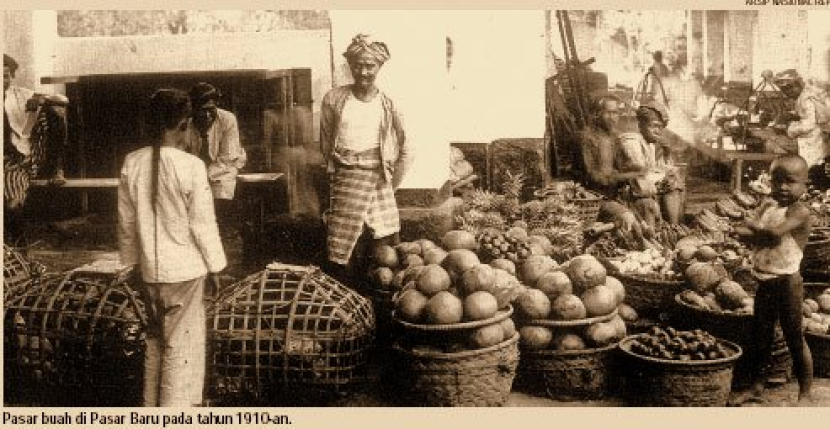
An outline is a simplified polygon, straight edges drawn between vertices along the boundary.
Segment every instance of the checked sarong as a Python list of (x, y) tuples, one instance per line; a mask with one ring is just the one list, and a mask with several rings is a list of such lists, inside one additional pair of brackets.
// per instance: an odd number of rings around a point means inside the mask
[(376, 153), (369, 158), (363, 157), (357, 162), (350, 162), (346, 165), (339, 162), (331, 184), (331, 212), (328, 218), (328, 235), (327, 242), (330, 261), (343, 265), (348, 264), (356, 244), (365, 226), (371, 229), (374, 238), (381, 238), (399, 232), (400, 228), (399, 214), (392, 185), (383, 179), (378, 155)]

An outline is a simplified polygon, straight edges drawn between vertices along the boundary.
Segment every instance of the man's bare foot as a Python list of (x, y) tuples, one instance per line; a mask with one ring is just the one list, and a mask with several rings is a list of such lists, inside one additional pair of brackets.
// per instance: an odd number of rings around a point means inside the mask
[(66, 181), (63, 170), (59, 170), (49, 179), (48, 183), (51, 185), (56, 186), (61, 186), (67, 183), (66, 182)]

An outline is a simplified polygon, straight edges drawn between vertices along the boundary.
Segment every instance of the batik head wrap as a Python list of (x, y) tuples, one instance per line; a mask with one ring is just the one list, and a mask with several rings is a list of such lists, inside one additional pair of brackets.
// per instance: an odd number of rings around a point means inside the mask
[(381, 65), (390, 59), (391, 55), (388, 48), (385, 43), (373, 39), (372, 36), (364, 34), (358, 34), (353, 38), (351, 43), (343, 54), (344, 57), (349, 61), (351, 61), (363, 54), (369, 54)]

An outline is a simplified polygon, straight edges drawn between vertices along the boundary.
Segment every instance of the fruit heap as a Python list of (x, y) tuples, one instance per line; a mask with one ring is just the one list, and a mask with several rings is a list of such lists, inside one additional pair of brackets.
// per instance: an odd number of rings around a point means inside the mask
[(630, 251), (625, 254), (621, 260), (614, 260), (610, 261), (621, 273), (638, 275), (673, 280), (678, 276), (673, 268), (674, 264), (671, 252), (662, 253), (654, 249), (648, 249), (641, 251)]
[(547, 254), (547, 248), (550, 247), (550, 242), (545, 236), (534, 236), (537, 244), (535, 248), (532, 246), (531, 241), (522, 227), (514, 227), (504, 232), (494, 229), (489, 229), (485, 230), (478, 236), (477, 240), (480, 244), (480, 250), (479, 255), (483, 260), (488, 262), (498, 259), (506, 259), (515, 264), (522, 264), (532, 253), (543, 254)]
[(732, 231), (732, 227), (728, 218), (719, 215), (707, 208), (703, 208), (695, 217), (695, 222), (702, 230), (710, 232), (720, 232), (727, 233)]
[(824, 192), (817, 189), (811, 189), (805, 194), (804, 198), (811, 212), (812, 226), (830, 226), (830, 189)]
[(803, 325), (807, 332), (823, 335), (830, 335), (830, 288), (827, 288), (819, 295), (814, 298), (809, 298), (805, 299), (802, 307), (804, 319)]
[(660, 359), (686, 361), (699, 361), (720, 359), (731, 357), (735, 352), (726, 347), (710, 334), (699, 329), (691, 331), (679, 331), (671, 327), (663, 328), (654, 325), (647, 333), (643, 334), (632, 341), (630, 351), (636, 354)]
[(458, 228), (479, 237), (486, 231), (499, 231), (506, 234), (509, 230), (519, 227), (527, 233), (523, 236), (543, 236), (552, 244), (552, 248), (561, 252), (558, 257), (566, 258), (573, 256), (574, 249), (582, 249), (582, 222), (579, 218), (577, 208), (565, 200), (564, 196), (557, 194), (548, 196), (543, 200), (521, 202), (520, 197), (525, 181), (521, 174), (511, 174), (508, 170), (502, 180), (501, 193), (478, 189), (466, 193), (463, 198), (462, 213), (455, 218)]
[(442, 243), (449, 248), (440, 262), (407, 268), (401, 278), (404, 287), (394, 300), (396, 318), (409, 324), (436, 326), (443, 325), (448, 328), (446, 332), (431, 332), (427, 335), (418, 335), (403, 339), (413, 348), (438, 349), (451, 352), (489, 347), (500, 343), (512, 337), (516, 333), (511, 319), (481, 325), (474, 329), (453, 331), (452, 325), (467, 322), (479, 322), (495, 319), (516, 297), (523, 287), (515, 275), (502, 268), (515, 270), (515, 266), (499, 261), (492, 261), (490, 265), (482, 263), (474, 252), (464, 246), (474, 242), (466, 231), (451, 231), (442, 239)]
[(754, 299), (745, 290), (741, 285), (733, 281), (727, 279), (723, 279), (709, 291), (701, 293), (697, 291), (689, 289), (683, 291), (679, 296), (682, 301), (688, 304), (703, 310), (719, 313), (728, 313), (748, 315), (753, 314)]
[(748, 193), (739, 190), (735, 190), (729, 197), (722, 198), (715, 203), (716, 212), (730, 220), (735, 221), (741, 220), (748, 216), (751, 210), (758, 206), (759, 199)]
[(402, 242), (394, 247), (386, 245), (376, 248), (373, 257), (373, 263), (369, 273), (370, 280), (377, 289), (385, 291), (394, 292), (401, 290), (407, 281), (411, 281), (420, 267), (432, 264), (440, 264), (446, 256), (447, 252), (430, 240), (422, 239), (411, 242)]
[[(625, 289), (619, 281), (607, 275), (604, 266), (591, 255), (582, 255), (572, 259), (560, 266), (552, 259), (546, 256), (532, 255), (522, 268), (521, 278), (528, 287), (515, 301), (516, 312), (515, 316), (522, 326), (520, 330), (520, 345), (527, 350), (542, 350), (552, 348), (559, 350), (576, 350), (591, 347), (602, 347), (615, 343), (626, 335), (625, 321), (619, 314), (596, 323), (579, 326), (556, 328), (553, 322), (577, 321), (611, 315), (621, 306), (625, 295)], [(619, 312), (636, 319), (636, 314), (629, 307)]]
[[(690, 239), (679, 242), (678, 246), (675, 250), (675, 259), (680, 267), (686, 267), (699, 262), (718, 264), (722, 264), (731, 267), (737, 267), (742, 265), (750, 256), (750, 251), (740, 243), (732, 239), (728, 239), (716, 244), (711, 242)], [(716, 247), (722, 250), (717, 251)]]

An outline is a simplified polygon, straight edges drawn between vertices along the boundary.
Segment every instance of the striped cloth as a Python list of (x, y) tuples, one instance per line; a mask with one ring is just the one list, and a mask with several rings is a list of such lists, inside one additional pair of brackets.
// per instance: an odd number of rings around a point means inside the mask
[(400, 223), (398, 210), (393, 189), (389, 183), (384, 180), (380, 167), (379, 153), (376, 149), (370, 156), (364, 152), (357, 157), (349, 157), (341, 154), (337, 156), (339, 162), (331, 184), (331, 212), (328, 218), (328, 256), (330, 261), (344, 265), (348, 263), (365, 225), (372, 230), (374, 239), (381, 238), (400, 232)]
[(38, 121), (33, 130), (31, 137), (32, 147), (30, 156), (23, 156), (12, 144), (4, 145), (3, 184), (4, 207), (13, 207), (24, 204), (28, 193), (30, 179), (36, 176), (38, 168), (46, 160), (46, 139), (48, 135), (48, 124), (45, 113), (41, 110), (38, 116)]

